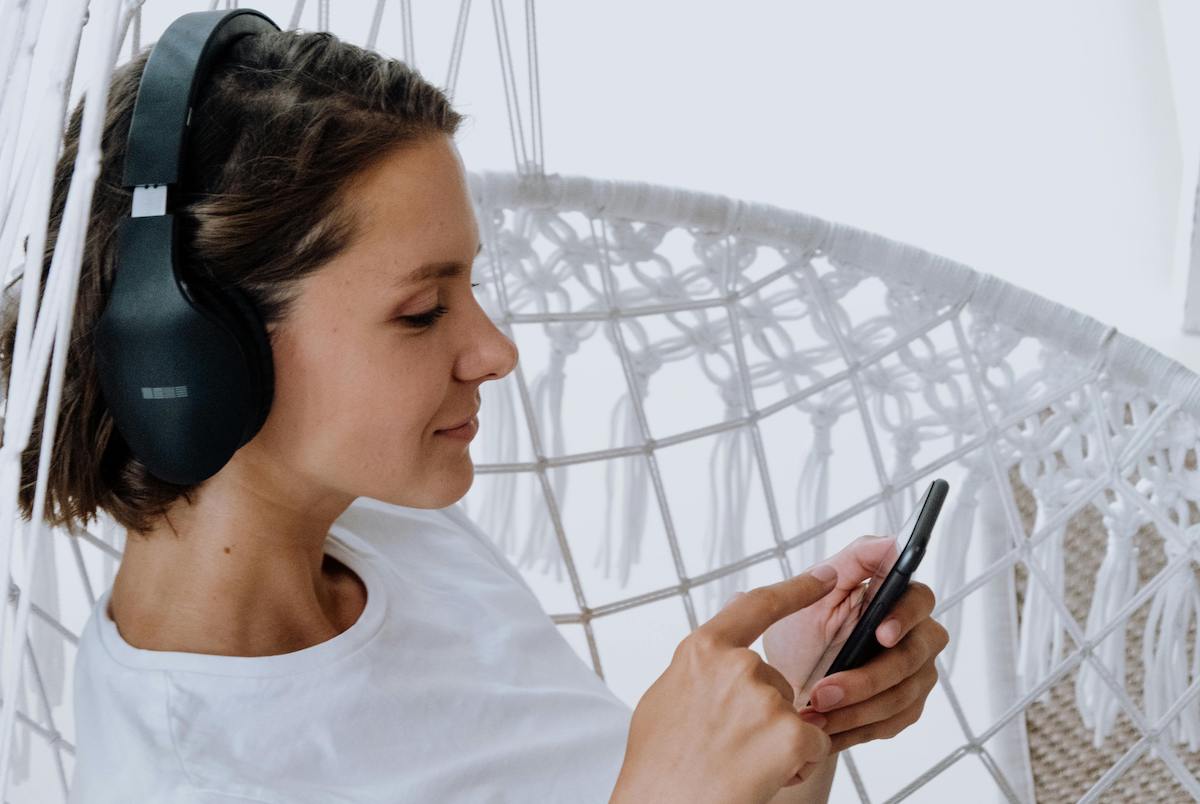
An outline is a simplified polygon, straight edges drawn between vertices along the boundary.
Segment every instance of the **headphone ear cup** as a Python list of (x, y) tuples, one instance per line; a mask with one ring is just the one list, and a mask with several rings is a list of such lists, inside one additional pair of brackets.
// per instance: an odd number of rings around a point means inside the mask
[(92, 334), (96, 367), (103, 396), (117, 428), (131, 450), (154, 475), (170, 483), (185, 485), (201, 482), (216, 473), (254, 433), (264, 407), (259, 340), (247, 323), (239, 305), (199, 281), (189, 284), (177, 269), (175, 257), (175, 215), (122, 218), (117, 231), (117, 268), (109, 298)]
[(259, 431), (267, 416), (273, 399), (274, 374), (272, 352), (264, 324), (256, 308), (244, 292), (236, 288), (216, 289), (200, 281), (189, 281), (186, 285), (187, 292), (193, 296), (194, 301), (221, 319), (234, 334), (252, 380), (251, 394), (254, 401), (254, 412), (246, 422), (238, 443), (239, 447), (249, 441)]

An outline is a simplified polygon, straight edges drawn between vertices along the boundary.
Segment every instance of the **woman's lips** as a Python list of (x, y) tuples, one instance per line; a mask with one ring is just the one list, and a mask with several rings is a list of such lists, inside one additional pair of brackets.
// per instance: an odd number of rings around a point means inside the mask
[(434, 431), (438, 434), (458, 439), (469, 440), (473, 439), (478, 430), (478, 421), (477, 416), (472, 418), (465, 424), (456, 428)]

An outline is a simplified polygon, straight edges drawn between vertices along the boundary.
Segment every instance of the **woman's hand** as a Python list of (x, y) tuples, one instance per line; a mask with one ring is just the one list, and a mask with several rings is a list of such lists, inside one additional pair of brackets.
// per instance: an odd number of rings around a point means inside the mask
[(740, 594), (678, 644), (669, 666), (643, 695), (632, 715), (625, 756), (611, 800), (612, 804), (635, 802), (702, 804), (706, 802), (769, 802), (785, 786), (809, 779), (814, 771), (828, 764), (830, 737), (797, 714), (792, 684), (749, 646), (773, 623), (821, 599), (835, 586), (836, 573), (827, 566)]
[(930, 616), (936, 602), (931, 588), (919, 582), (912, 581), (893, 609), (876, 630), (876, 638), (885, 649), (861, 666), (813, 681), (810, 689), (804, 689), (812, 671), (821, 661), (827, 645), (836, 638), (851, 613), (857, 608), (864, 584), (881, 562), (894, 556), (895, 539), (863, 536), (826, 561), (838, 571), (838, 585), (819, 602), (774, 623), (762, 636), (766, 661), (779, 670), (796, 689), (797, 712), (831, 736), (831, 753), (868, 740), (892, 737), (917, 720), (937, 679), (935, 659), (948, 642), (948, 632)]

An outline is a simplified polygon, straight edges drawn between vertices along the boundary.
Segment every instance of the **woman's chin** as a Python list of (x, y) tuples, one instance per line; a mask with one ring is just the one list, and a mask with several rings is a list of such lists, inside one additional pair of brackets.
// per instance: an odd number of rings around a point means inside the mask
[(474, 479), (474, 465), (468, 458), (442, 462), (438, 467), (430, 466), (421, 475), (425, 482), (418, 487), (393, 487), (384, 492), (377, 494), (366, 493), (365, 495), (399, 506), (426, 509), (439, 509), (453, 505), (465, 496), (473, 485)]
[(436, 489), (432, 489), (431, 493), (444, 500), (442, 504), (435, 507), (445, 507), (453, 504), (465, 496), (473, 485), (475, 473), (473, 464), (468, 453), (464, 451), (464, 457), (459, 460), (455, 466), (449, 467), (440, 474), (441, 481)]

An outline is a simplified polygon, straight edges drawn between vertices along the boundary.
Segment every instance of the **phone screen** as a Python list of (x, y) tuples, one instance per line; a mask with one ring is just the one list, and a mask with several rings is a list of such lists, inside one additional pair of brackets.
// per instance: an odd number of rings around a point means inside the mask
[(922, 497), (891, 541), (889, 548), (876, 566), (870, 579), (849, 596), (849, 608), (843, 620), (800, 691), (805, 692), (824, 676), (866, 610), (878, 589), (911, 539), (924, 501)]

